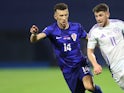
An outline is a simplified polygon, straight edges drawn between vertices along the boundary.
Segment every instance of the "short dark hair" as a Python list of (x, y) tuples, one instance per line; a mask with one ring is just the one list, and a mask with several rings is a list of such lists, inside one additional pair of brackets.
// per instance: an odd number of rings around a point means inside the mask
[(109, 8), (107, 4), (103, 3), (97, 5), (93, 8), (93, 12), (98, 12), (102, 11), (106, 12), (109, 11)]
[(64, 3), (59, 3), (54, 6), (54, 12), (56, 12), (57, 8), (59, 10), (63, 10), (68, 9), (68, 5)]

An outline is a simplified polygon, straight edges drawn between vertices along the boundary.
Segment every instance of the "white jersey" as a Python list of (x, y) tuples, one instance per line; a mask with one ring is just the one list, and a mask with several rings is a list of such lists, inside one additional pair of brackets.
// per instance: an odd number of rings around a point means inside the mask
[[(114, 19), (110, 19), (109, 21), (109, 25), (108, 25), (105, 27), (99, 27), (98, 24), (95, 24), (91, 29), (89, 33), (88, 46), (88, 48), (93, 49), (94, 49), (96, 45), (98, 45), (101, 51), (102, 55), (106, 61), (108, 65), (109, 65), (111, 70), (115, 70), (112, 72), (118, 71), (120, 66), (122, 65), (120, 64), (124, 64), (124, 35), (123, 37), (124, 29), (124, 22), (120, 20)], [(123, 63), (122, 61), (123, 59)], [(122, 63), (119, 63), (120, 62)]]

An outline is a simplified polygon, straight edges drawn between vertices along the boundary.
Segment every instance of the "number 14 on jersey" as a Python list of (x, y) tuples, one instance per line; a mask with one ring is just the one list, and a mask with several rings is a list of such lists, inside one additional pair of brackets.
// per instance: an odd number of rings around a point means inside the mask
[(64, 47), (64, 52), (71, 51), (72, 47), (71, 49), (71, 43), (65, 44), (67, 43), (63, 43)]

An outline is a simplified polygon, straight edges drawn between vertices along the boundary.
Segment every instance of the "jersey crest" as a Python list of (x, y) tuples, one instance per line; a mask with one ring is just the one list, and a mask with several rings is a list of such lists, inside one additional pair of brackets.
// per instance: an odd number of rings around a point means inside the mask
[(77, 34), (73, 33), (72, 32), (71, 37), (73, 40), (74, 41), (76, 41), (77, 37)]

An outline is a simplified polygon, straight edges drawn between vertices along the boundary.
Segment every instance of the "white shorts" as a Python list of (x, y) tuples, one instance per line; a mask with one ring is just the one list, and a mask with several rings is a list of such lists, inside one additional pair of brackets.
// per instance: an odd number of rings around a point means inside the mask
[(124, 90), (124, 64), (124, 60), (123, 62), (119, 62), (119, 63), (123, 63), (123, 64), (120, 64), (116, 65), (116, 68), (113, 68), (112, 72), (114, 80), (116, 81), (114, 82), (118, 82), (117, 83), (120, 87), (121, 88)]
[(119, 72), (113, 74), (113, 79), (114, 77), (115, 82), (117, 82), (117, 83), (124, 91), (124, 70), (120, 70)]

